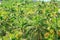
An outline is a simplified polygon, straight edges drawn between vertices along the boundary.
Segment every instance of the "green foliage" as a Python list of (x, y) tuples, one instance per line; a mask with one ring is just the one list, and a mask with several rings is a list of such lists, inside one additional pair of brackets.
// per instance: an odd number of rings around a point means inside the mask
[(57, 2), (52, 1), (50, 2), (42, 2), (44, 1), (40, 2), (42, 1), (38, 2), (35, 2), (31, 0), (2, 0), (1, 4), (0, 5), (0, 35), (2, 39), (3, 40), (59, 40), (60, 36), (60, 14), (59, 3)]

